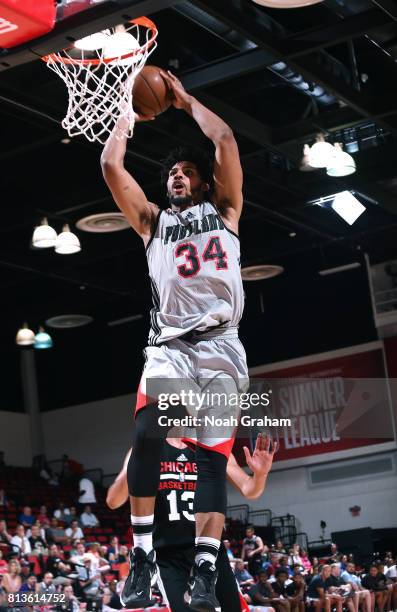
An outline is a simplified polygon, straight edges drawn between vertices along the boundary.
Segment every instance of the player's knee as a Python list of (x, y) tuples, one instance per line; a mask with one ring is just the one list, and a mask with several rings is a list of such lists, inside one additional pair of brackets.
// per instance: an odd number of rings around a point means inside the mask
[(226, 483), (226, 474), (227, 458), (223, 455), (214, 451), (198, 447), (196, 451), (196, 459), (198, 471), (197, 490), (194, 501), (194, 512), (218, 512), (222, 514), (226, 513), (227, 498)]

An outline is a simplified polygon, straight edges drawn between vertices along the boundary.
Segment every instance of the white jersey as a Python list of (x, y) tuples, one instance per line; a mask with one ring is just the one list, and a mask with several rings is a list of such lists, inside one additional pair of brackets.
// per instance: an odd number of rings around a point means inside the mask
[(243, 313), (244, 299), (240, 266), (240, 246), (238, 237), (225, 226), (216, 208), (212, 203), (204, 202), (179, 213), (163, 211), (159, 213), (155, 230), (146, 250), (153, 295), (154, 307), (151, 311), (151, 329), (149, 335), (149, 345), (158, 345), (192, 331), (202, 332), (219, 327), (237, 327)]

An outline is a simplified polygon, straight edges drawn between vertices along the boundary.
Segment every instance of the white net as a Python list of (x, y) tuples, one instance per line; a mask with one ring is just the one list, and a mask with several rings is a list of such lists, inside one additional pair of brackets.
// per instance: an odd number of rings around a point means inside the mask
[[(98, 141), (104, 144), (117, 123), (116, 137), (126, 136), (130, 138), (133, 133), (135, 117), (132, 105), (132, 91), (135, 78), (156, 46), (157, 29), (151, 21), (146, 18), (135, 19), (128, 27), (118, 26), (86, 37), (74, 43), (73, 47), (50, 55), (43, 58), (49, 68), (55, 72), (66, 83), (69, 99), (67, 112), (61, 124), (71, 137), (83, 134), (90, 142)], [(118, 121), (124, 117), (126, 121)]]

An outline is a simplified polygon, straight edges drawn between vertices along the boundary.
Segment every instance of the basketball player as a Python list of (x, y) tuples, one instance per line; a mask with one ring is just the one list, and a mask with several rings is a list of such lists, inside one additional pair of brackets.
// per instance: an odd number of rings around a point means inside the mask
[[(242, 209), (242, 172), (237, 145), (232, 132), (227, 124), (185, 91), (179, 80), (173, 74), (162, 72), (173, 97), (173, 105), (192, 117), (216, 149), (213, 165), (201, 154), (187, 147), (171, 153), (165, 161), (163, 174), (170, 206), (169, 212), (161, 211), (156, 204), (149, 202), (141, 188), (124, 166), (126, 139), (118, 128), (127, 128), (127, 118), (120, 119), (104, 148), (101, 159), (104, 178), (117, 204), (143, 241), (146, 251), (155, 307), (151, 312), (152, 327), (149, 334), (149, 345), (145, 351), (146, 361), (140, 385), (133, 449), (127, 471), (131, 506), (131, 520), (135, 537), (135, 547), (130, 559), (134, 573), (133, 590), (123, 595), (130, 608), (139, 608), (149, 600), (150, 582), (155, 579), (156, 565), (152, 542), (153, 516), (163, 442), (168, 430), (159, 425), (158, 403), (151, 400), (146, 386), (154, 379), (186, 380), (200, 384), (209, 380), (227, 389), (228, 397), (247, 388), (248, 374), (244, 349), (238, 337), (237, 329), (243, 310), (243, 291), (240, 270), (240, 252), (238, 234), (238, 224)], [(189, 592), (191, 609), (201, 612), (213, 612), (219, 606), (215, 596), (216, 571), (215, 566), (226, 512), (226, 466), (233, 442), (234, 428), (220, 434), (202, 427), (198, 433), (196, 457), (198, 469), (197, 492), (195, 496), (196, 538), (195, 558)]]
[[(180, 438), (167, 437), (161, 457), (161, 479), (155, 505), (153, 540), (157, 558), (159, 584), (165, 601), (173, 612), (185, 612), (189, 609), (184, 602), (184, 595), (189, 574), (194, 558), (194, 541), (195, 531), (192, 510), (196, 487), (197, 469), (194, 452), (187, 447)], [(255, 499), (261, 496), (265, 487), (267, 476), (270, 471), (276, 446), (270, 451), (270, 440), (259, 435), (252, 456), (247, 448), (244, 448), (247, 464), (254, 475), (249, 476), (240, 467), (231, 453), (227, 466), (227, 475), (230, 482), (246, 499)], [(216, 585), (216, 595), (224, 612), (239, 612), (248, 608), (238, 592), (236, 580), (230, 566), (225, 547), (221, 544), (216, 563), (218, 578)], [(128, 500), (127, 465), (131, 451), (129, 451), (119, 474), (108, 490), (107, 503), (111, 509), (116, 509)]]

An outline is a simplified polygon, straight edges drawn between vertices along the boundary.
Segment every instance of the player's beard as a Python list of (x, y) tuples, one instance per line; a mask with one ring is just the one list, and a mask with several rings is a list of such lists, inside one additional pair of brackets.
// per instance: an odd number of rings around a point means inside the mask
[(195, 204), (193, 197), (194, 195), (199, 194), (202, 196), (200, 200), (201, 202), (203, 199), (203, 195), (202, 188), (201, 187), (197, 188), (193, 188), (191, 193), (185, 196), (175, 196), (168, 192), (168, 198), (170, 206), (176, 208), (183, 209), (187, 207)]
[(193, 198), (191, 194), (187, 196), (176, 196), (169, 194), (168, 197), (170, 206), (173, 207), (180, 208), (178, 209), (184, 208), (193, 204)]

